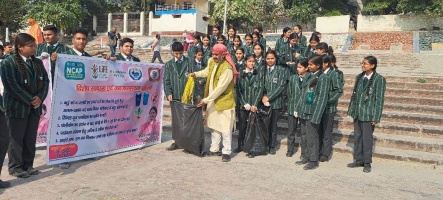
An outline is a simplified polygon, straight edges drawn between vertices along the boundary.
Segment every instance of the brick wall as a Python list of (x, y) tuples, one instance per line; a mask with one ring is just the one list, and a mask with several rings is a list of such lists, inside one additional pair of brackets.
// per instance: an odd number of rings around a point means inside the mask
[(412, 53), (413, 39), (413, 32), (382, 32), (380, 33), (355, 33), (350, 46), (349, 50), (399, 50), (401, 49), (394, 49), (393, 45), (394, 46), (400, 47), (396, 44), (401, 44), (400, 46), (402, 51)]

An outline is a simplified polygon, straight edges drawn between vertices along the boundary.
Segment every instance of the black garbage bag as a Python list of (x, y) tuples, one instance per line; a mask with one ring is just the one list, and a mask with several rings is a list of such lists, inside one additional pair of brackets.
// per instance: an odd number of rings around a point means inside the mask
[(179, 148), (186, 150), (188, 152), (196, 154), (201, 155), (203, 150), (204, 144), (204, 129), (203, 122), (202, 109), (190, 104), (185, 104), (178, 101), (171, 101), (171, 113), (173, 118), (172, 125), (172, 137)]
[(269, 137), (268, 128), (270, 125), (271, 113), (270, 115), (271, 107), (267, 107), (263, 106), (264, 107), (259, 108), (256, 113), (251, 112), (249, 116), (245, 137), (244, 145), (242, 150), (247, 153), (253, 153), (257, 155), (264, 154), (268, 152), (268, 148)]

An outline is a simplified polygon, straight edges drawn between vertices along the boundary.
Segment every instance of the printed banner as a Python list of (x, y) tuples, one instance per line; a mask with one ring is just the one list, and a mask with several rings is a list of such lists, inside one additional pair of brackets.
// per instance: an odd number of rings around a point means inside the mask
[(48, 139), (47, 158), (47, 164), (49, 165), (95, 157), (126, 151), (160, 143), (161, 135), (163, 104), (163, 69), (161, 64), (107, 61), (100, 58), (93, 58), (65, 55), (58, 55), (56, 68), (53, 100)]
[(49, 89), (48, 90), (48, 94), (42, 105), (42, 114), (40, 117), (37, 133), (36, 144), (37, 147), (44, 146), (48, 145), (46, 144), (49, 122), (49, 118), (51, 109), (52, 97), (52, 84), (51, 79), (52, 81), (51, 67), (49, 57), (47, 57), (41, 59), (48, 74), (48, 77), (50, 81)]

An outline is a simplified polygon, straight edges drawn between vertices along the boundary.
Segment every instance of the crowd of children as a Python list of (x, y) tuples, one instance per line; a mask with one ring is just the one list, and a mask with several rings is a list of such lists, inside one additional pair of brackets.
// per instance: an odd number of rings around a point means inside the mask
[[(332, 146), (333, 124), (337, 109), (339, 98), (343, 95), (344, 79), (343, 72), (338, 69), (332, 47), (322, 41), (320, 32), (314, 32), (307, 41), (300, 25), (296, 25), (292, 28), (285, 27), (281, 36), (277, 41), (274, 50), (266, 49), (266, 40), (262, 34), (262, 29), (258, 27), (254, 28), (254, 32), (245, 34), (243, 38), (237, 35), (235, 28), (229, 28), (227, 37), (221, 34), (221, 26), (214, 26), (212, 35), (202, 37), (198, 35), (194, 36), (194, 46), (188, 50), (189, 63), (188, 68), (177, 70), (167, 64), (165, 80), (165, 91), (169, 91), (173, 88), (168, 86), (175, 75), (169, 73), (187, 70), (191, 72), (202, 70), (211, 57), (211, 47), (218, 43), (226, 45), (229, 53), (234, 60), (235, 67), (240, 73), (235, 88), (235, 92), (237, 127), (239, 133), (238, 140), (238, 145), (234, 152), (241, 152), (245, 143), (245, 137), (249, 115), (263, 107), (270, 107), (268, 130), (267, 153), (246, 152), (250, 158), (260, 155), (276, 153), (278, 127), (276, 122), (283, 117), (287, 117), (289, 127), (287, 135), (288, 143), (286, 157), (292, 157), (296, 150), (295, 140), (296, 130), (300, 130), (301, 142), (301, 158), (295, 164), (304, 166), (306, 170), (318, 168), (320, 162), (325, 162), (330, 160), (332, 156)], [(375, 72), (377, 62), (375, 57), (365, 57), (362, 64), (362, 74), (358, 75), (348, 113), (354, 120), (356, 131), (354, 162), (347, 167), (364, 167), (365, 172), (371, 172), (371, 161), (372, 153), (368, 151), (372, 146), (372, 136), (375, 124), (379, 122), (383, 104), (383, 98), (385, 87), (385, 79)], [(196, 105), (202, 99), (205, 79), (195, 81), (194, 101)], [(183, 90), (177, 88), (173, 93), (179, 98)], [(175, 56), (174, 61), (185, 58), (182, 53)], [(372, 81), (365, 82), (359, 80), (369, 76)], [(172, 52), (182, 52), (181, 48), (173, 48)], [(178, 77), (176, 83), (187, 81)], [(169, 150), (178, 149), (173, 143)]]

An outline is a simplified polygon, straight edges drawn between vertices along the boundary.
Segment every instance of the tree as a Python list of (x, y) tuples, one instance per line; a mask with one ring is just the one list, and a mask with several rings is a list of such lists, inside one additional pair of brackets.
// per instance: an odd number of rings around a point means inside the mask
[(284, 0), (284, 4), (286, 11), (286, 15), (298, 23), (304, 23), (311, 22), (315, 21), (316, 17), (321, 16), (335, 16), (340, 15), (349, 14), (351, 10), (347, 0), (293, 0), (295, 1), (288, 0)]
[(364, 6), (362, 11), (367, 14), (367, 13), (376, 14), (405, 14), (409, 13), (422, 14), (434, 16), (443, 16), (443, 0), (418, 0), (420, 1), (414, 0), (367, 0)]
[(32, 5), (26, 17), (31, 17), (41, 24), (47, 25), (48, 24), (54, 24), (62, 30), (69, 30), (78, 27), (79, 23), (88, 15), (87, 10), (82, 8), (80, 0), (36, 0)]
[(24, 27), (25, 23), (24, 17), (23, 17), (26, 12), (26, 7), (23, 5), (26, 5), (28, 1), (26, 0), (8, 0), (8, 2), (6, 3), (1, 3), (2, 7), (0, 10), (0, 34), (4, 35), (5, 33), (5, 29), (8, 28), (10, 33), (17, 31)]

